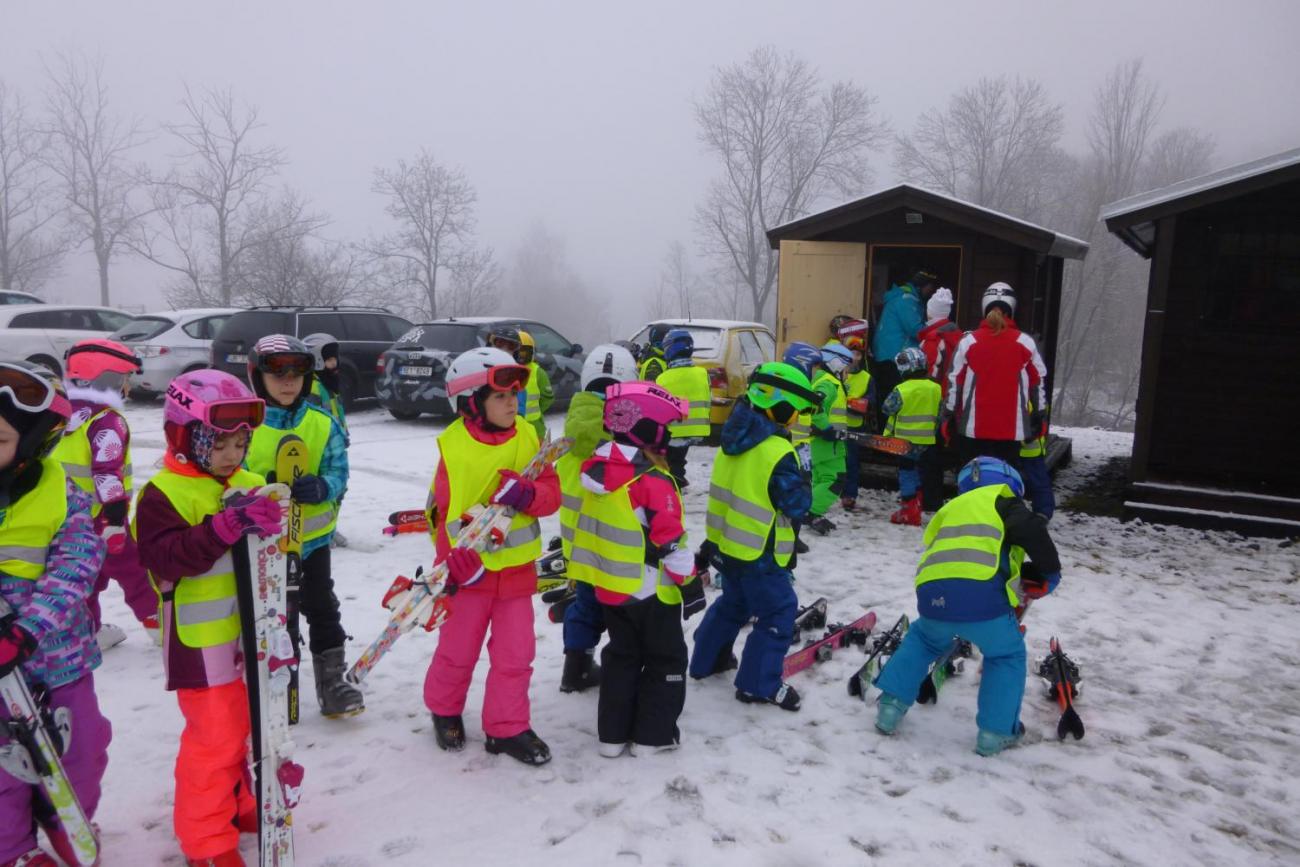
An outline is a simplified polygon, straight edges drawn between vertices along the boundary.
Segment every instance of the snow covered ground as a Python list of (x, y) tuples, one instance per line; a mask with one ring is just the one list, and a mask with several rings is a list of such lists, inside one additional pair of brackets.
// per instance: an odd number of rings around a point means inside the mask
[[(1300, 550), (1278, 541), (1143, 525), (1065, 513), (1052, 523), (1065, 566), (1063, 586), (1027, 617), (1031, 669), (1056, 634), (1085, 677), (1078, 708), (1089, 730), (1081, 742), (1055, 740), (1056, 709), (1032, 682), (1023, 711), (1030, 743), (995, 759), (974, 755), (976, 664), (946, 686), (937, 707), (915, 707), (893, 740), (873, 733), (874, 709), (847, 695), (844, 684), (862, 657), (849, 649), (792, 680), (805, 696), (801, 713), (738, 704), (726, 677), (689, 683), (680, 752), (608, 761), (595, 753), (595, 694), (560, 695), (561, 633), (537, 605), (538, 654), (532, 690), (534, 727), (550, 744), (555, 760), (538, 770), (483, 752), (479, 719), (486, 660), (476, 673), (465, 716), (472, 741), (461, 755), (437, 750), (420, 690), (437, 636), (407, 635), (368, 680), (367, 713), (349, 721), (325, 721), (313, 710), (310, 664), (304, 668), (304, 721), (295, 731), (307, 783), (295, 819), (299, 863), (340, 867), (387, 864), (744, 865), (951, 864), (1300, 864), (1300, 639)], [(163, 690), (158, 653), (133, 625), (126, 643), (108, 653), (97, 686), (115, 733), (99, 821), (105, 836), (105, 866), (181, 863), (171, 828), (172, 770), (181, 720), (173, 697)], [(352, 656), (383, 627), (380, 597), (394, 575), (428, 562), (432, 547), (423, 535), (381, 536), (389, 511), (422, 506), (435, 461), (435, 421), (399, 422), (374, 409), (352, 415), (352, 482), (340, 524), (353, 546), (335, 551), (334, 564)], [(829, 597), (832, 619), (846, 621), (871, 608), (886, 626), (902, 613), (915, 614), (912, 582), (921, 531), (888, 524), (892, 495), (867, 490), (856, 515), (832, 514), (841, 530), (825, 540), (813, 536), (796, 578), (801, 598)], [(160, 408), (131, 406), (137, 485), (151, 474), (163, 446)], [(1080, 429), (1062, 486), (1129, 446), (1128, 435)], [(693, 451), (686, 502), (693, 538), (701, 540), (711, 449)], [(106, 595), (106, 619), (128, 627), (130, 615), (114, 587)], [(256, 864), (254, 839), (245, 837), (244, 854)]]

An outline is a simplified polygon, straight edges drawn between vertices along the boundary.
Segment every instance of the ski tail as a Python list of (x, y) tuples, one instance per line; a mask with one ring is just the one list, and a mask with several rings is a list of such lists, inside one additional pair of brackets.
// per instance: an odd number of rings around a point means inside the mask
[[(295, 660), (301, 661), (301, 641), (299, 607), (299, 599), (302, 576), (301, 553), (302, 549), (303, 514), (302, 503), (290, 498), (289, 514), (282, 547), (288, 557), (287, 604), (287, 625), (293, 644)], [(306, 474), (310, 465), (306, 443), (298, 435), (288, 434), (281, 437), (276, 451), (275, 466), (277, 482), (291, 487), (295, 481)], [(299, 721), (300, 706), (299, 673), (296, 664), (290, 671), (288, 694), (289, 721), (292, 726)]]
[(1052, 637), (1049, 642), (1050, 659), (1053, 670), (1053, 689), (1057, 703), (1062, 712), (1057, 728), (1058, 739), (1063, 740), (1070, 734), (1076, 740), (1081, 740), (1086, 732), (1081, 718), (1074, 707), (1073, 702), (1078, 693), (1076, 683), (1077, 675), (1071, 676), (1070, 667), (1056, 637)]

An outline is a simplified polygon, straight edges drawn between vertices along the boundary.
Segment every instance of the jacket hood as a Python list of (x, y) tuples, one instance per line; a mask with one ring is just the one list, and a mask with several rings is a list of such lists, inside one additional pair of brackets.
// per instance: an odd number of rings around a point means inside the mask
[(610, 438), (603, 428), (604, 398), (593, 392), (579, 392), (573, 395), (565, 421), (564, 436), (573, 439), (572, 451), (576, 457), (586, 458), (592, 455), (600, 443)]
[(598, 494), (605, 494), (615, 491), (629, 483), (637, 477), (653, 467), (653, 463), (641, 450), (633, 446), (621, 445), (610, 441), (599, 446), (591, 458), (584, 463), (581, 475), (581, 483), (585, 489)]
[(73, 413), (66, 427), (66, 432), (74, 431), (96, 414), (104, 409), (109, 408), (119, 411), (123, 410), (124, 402), (120, 392), (114, 390), (93, 388), (88, 386), (67, 386), (67, 396), (73, 407)]
[(891, 299), (903, 295), (917, 296), (918, 294), (915, 288), (909, 283), (898, 283), (891, 286), (887, 291), (883, 299), (886, 303)]
[(721, 432), (721, 448), (724, 454), (731, 456), (739, 455), (755, 447), (771, 436), (780, 434), (781, 428), (774, 422), (754, 409), (745, 400), (736, 404)]

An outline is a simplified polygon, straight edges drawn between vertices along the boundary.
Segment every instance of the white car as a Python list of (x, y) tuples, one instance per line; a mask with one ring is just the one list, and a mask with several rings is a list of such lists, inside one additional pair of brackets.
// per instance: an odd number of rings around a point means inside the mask
[(105, 337), (132, 321), (132, 315), (111, 308), (79, 305), (22, 304), (0, 306), (0, 357), (22, 359), (41, 364), (62, 376), (64, 355), (72, 345), (84, 339)]
[(36, 296), (24, 292), (8, 290), (0, 291), (0, 305), (10, 305), (43, 304), (43, 300)]
[(136, 397), (148, 398), (164, 392), (171, 379), (182, 373), (210, 366), (210, 347), (212, 339), (226, 320), (238, 310), (232, 308), (202, 308), (141, 314), (112, 334), (111, 338), (132, 348), (141, 359), (143, 370), (131, 377), (132, 392)]

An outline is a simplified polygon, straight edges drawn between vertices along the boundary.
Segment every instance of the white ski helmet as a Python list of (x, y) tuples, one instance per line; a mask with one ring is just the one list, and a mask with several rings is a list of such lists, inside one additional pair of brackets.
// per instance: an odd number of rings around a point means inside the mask
[(303, 342), (311, 351), (314, 357), (315, 369), (318, 372), (325, 370), (325, 358), (328, 356), (337, 358), (339, 351), (338, 341), (330, 334), (322, 332), (317, 332), (302, 338)]
[(592, 349), (586, 358), (581, 372), (580, 387), (582, 391), (594, 391), (603, 395), (608, 386), (637, 379), (637, 369), (635, 360), (629, 350), (613, 343), (599, 345)]
[(510, 368), (523, 373), (523, 383), (527, 382), (528, 368), (517, 364), (513, 357), (503, 350), (491, 347), (479, 347), (466, 351), (457, 356), (448, 368), (445, 379), (448, 399), (454, 412), (461, 413), (461, 398), (470, 398), (479, 389), (490, 384), (491, 370), (498, 368)]
[(982, 314), (986, 316), (992, 304), (1002, 304), (1008, 308), (1010, 315), (1014, 316), (1016, 311), (1016, 296), (1012, 287), (1004, 282), (996, 282), (989, 285), (982, 296)]

